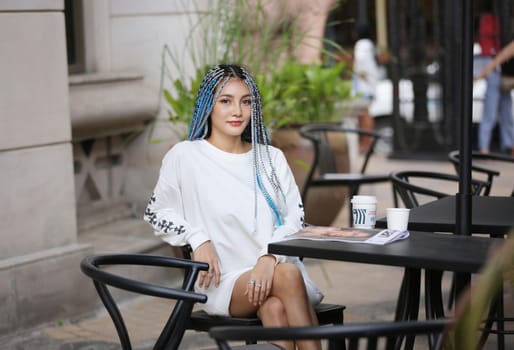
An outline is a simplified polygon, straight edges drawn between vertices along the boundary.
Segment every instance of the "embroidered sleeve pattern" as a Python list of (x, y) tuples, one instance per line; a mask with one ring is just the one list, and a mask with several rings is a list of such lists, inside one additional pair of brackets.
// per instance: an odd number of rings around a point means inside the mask
[(153, 226), (154, 230), (159, 231), (165, 233), (173, 233), (179, 235), (185, 233), (185, 229), (184, 225), (177, 225), (171, 220), (169, 220), (164, 217), (159, 219), (157, 214), (152, 208), (156, 201), (155, 193), (153, 193), (150, 199), (147, 207), (144, 214), (144, 220)]
[(184, 149), (179, 142), (171, 151), (167, 153), (163, 160), (159, 178), (153, 192), (143, 216), (144, 220), (153, 227), (155, 235), (171, 245), (176, 246), (182, 246), (188, 244), (194, 249), (209, 239), (208, 235), (199, 227), (193, 226), (186, 220), (184, 215), (182, 194), (179, 188), (179, 181), (178, 177), (180, 166), (179, 158)]

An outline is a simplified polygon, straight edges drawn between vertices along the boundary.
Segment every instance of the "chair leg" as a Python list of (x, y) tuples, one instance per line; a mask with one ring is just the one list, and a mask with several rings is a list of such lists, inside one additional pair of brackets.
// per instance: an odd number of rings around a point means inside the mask
[[(489, 334), (493, 333), (497, 333), (497, 348), (500, 350), (505, 350), (505, 329), (504, 325), (505, 323), (504, 308), (503, 285), (494, 301), (490, 306), (490, 309), (479, 341), (480, 347), (483, 347), (488, 338)], [(496, 330), (493, 330), (493, 325), (496, 321)]]
[(394, 186), (392, 186), (393, 201), (395, 209), (396, 207), (397, 209), (399, 204), (398, 201), (398, 195), (394, 188)]
[(452, 273), (452, 279), (449, 293), (448, 302), (447, 306), (449, 310), (451, 310), (453, 306), (455, 298), (455, 284), (456, 282), (454, 273)]
[(348, 190), (349, 196), (348, 200), (349, 214), (349, 222), (348, 227), (352, 227), (353, 225), (353, 217), (351, 200), (353, 197), (353, 196), (358, 194), (358, 192), (359, 186), (349, 186), (349, 192)]

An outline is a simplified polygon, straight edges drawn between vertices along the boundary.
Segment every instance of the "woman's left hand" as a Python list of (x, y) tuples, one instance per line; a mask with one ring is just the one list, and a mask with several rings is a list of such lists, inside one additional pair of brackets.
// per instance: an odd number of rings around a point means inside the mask
[(256, 306), (262, 305), (269, 295), (271, 291), (276, 260), (273, 255), (264, 255), (259, 258), (256, 265), (251, 272), (245, 293), (248, 297), (250, 303)]

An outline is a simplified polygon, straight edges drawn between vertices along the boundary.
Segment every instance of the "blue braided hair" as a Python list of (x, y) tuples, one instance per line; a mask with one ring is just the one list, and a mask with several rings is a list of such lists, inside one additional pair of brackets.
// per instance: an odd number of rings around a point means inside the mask
[(255, 197), (254, 201), (255, 219), (257, 223), (257, 193), (261, 192), (274, 214), (275, 220), (278, 226), (282, 225), (286, 212), (286, 203), (285, 196), (272, 161), (269, 149), (269, 138), (264, 124), (262, 110), (262, 99), (258, 88), (251, 74), (242, 66), (231, 64), (223, 64), (211, 68), (206, 74), (200, 86), (196, 101), (188, 135), (188, 140), (206, 139), (210, 134), (210, 118), (211, 112), (224, 85), (232, 78), (239, 79), (247, 85), (251, 96), (251, 121), (241, 135), (243, 141), (251, 143), (253, 159)]

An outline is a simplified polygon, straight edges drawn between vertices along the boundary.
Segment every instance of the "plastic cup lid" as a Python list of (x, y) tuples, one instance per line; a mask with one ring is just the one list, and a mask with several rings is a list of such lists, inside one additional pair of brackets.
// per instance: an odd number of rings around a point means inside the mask
[(377, 203), (377, 200), (375, 196), (363, 195), (356, 195), (352, 197), (351, 202), (352, 203), (364, 203), (373, 204)]

